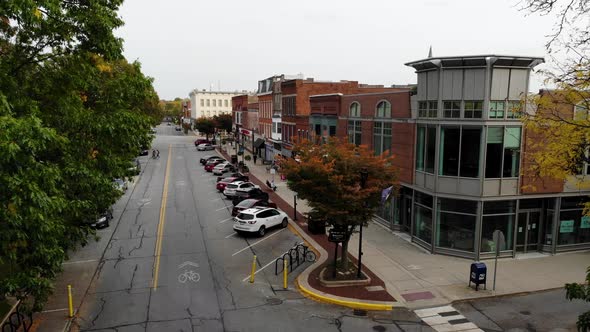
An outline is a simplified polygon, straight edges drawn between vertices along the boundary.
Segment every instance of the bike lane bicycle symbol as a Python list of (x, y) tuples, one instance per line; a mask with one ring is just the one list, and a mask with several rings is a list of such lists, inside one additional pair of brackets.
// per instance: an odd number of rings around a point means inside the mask
[[(189, 281), (196, 283), (200, 280), (200, 275), (199, 273), (192, 270), (188, 270), (178, 275), (178, 281), (183, 284)], [(178, 269), (182, 269), (188, 266), (197, 268), (200, 266), (196, 263), (190, 262), (187, 261), (179, 265)]]

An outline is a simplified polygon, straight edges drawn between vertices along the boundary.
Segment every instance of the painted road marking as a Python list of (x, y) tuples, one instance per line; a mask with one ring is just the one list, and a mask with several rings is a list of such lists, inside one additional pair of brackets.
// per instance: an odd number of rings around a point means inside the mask
[(61, 308), (63, 309), (59, 309), (45, 310), (41, 312), (43, 313), (50, 313), (55, 312), (66, 311), (70, 309), (68, 308)]
[(468, 320), (451, 306), (443, 306), (439, 307), (417, 310), (413, 312), (424, 322), (437, 331), (443, 332), (456, 331), (479, 331), (484, 332)]
[(244, 248), (233, 254), (232, 253), (232, 257), (254, 246), (259, 243), (264, 241), (278, 234), (284, 230), (286, 229), (284, 228), (272, 234)]
[(210, 202), (214, 202), (217, 201), (222, 200), (222, 198), (218, 198), (216, 199), (210, 200)]
[(235, 232), (225, 237), (226, 239), (236, 235), (238, 233)]
[(97, 259), (91, 259), (87, 260), (73, 261), (68, 261), (61, 264), (63, 265), (75, 264), (82, 263), (95, 262), (99, 260)]
[(234, 219), (234, 217), (230, 217), (230, 218), (225, 219), (219, 222), (221, 225), (221, 223), (225, 223), (226, 222)]
[(160, 217), (158, 227), (156, 244), (155, 249), (155, 258), (153, 270), (154, 270), (153, 289), (156, 290), (158, 286), (159, 272), (160, 260), (163, 237), (165, 220), (165, 216), (166, 206), (168, 194), (168, 184), (171, 158), (172, 154), (172, 149), (171, 144), (169, 144), (168, 159), (167, 158), (166, 170), (163, 189), (162, 200), (160, 211)]
[(223, 206), (225, 207), (220, 208), (214, 211), (217, 211), (215, 212), (227, 209), (227, 206)]

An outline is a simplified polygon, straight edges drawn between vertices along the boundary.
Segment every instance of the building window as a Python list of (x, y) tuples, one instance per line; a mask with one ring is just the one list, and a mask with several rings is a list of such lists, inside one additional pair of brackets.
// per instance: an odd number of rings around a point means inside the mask
[(360, 117), (361, 113), (360, 112), (360, 105), (358, 102), (354, 102), (350, 105), (350, 109), (349, 116), (352, 117)]
[(221, 107), (222, 107), (222, 101), (220, 98), (218, 101), (218, 106)]
[(439, 175), (469, 177), (479, 177), (479, 171), (480, 146), (481, 134), (481, 128), (457, 127), (442, 127), (441, 132), (439, 158), (440, 162), (439, 167)]
[(481, 151), (481, 136), (482, 128), (474, 128), (462, 127), (460, 162), (460, 177), (469, 177), (474, 178), (479, 177), (479, 166)]
[(207, 99), (206, 102), (206, 106), (210, 106), (210, 99)]
[(381, 122), (374, 122), (373, 144), (374, 150), (375, 155), (379, 156), (386, 152), (390, 155), (391, 153), (391, 137), (392, 133), (391, 128), (391, 123)]
[(227, 107), (228, 107), (228, 100), (225, 100), (224, 102), (224, 106)]
[(422, 101), (418, 102), (418, 117), (428, 117), (428, 105), (426, 101)]
[(513, 119), (516, 118), (520, 118), (522, 114), (522, 105), (520, 101), (508, 101), (507, 110), (507, 118)]
[(561, 208), (557, 228), (557, 245), (568, 245), (586, 243), (590, 243), (590, 218), (583, 213), (583, 204), (587, 201), (587, 197), (565, 197), (561, 199)]
[(431, 127), (419, 126), (418, 130), (416, 158), (416, 169), (420, 171), (424, 171), (433, 174), (434, 172), (435, 159), (436, 143), (436, 127)]
[(420, 101), (418, 104), (418, 115), (419, 117), (430, 118), (436, 118), (437, 116), (438, 106), (438, 102), (436, 101)]
[(380, 118), (391, 118), (391, 104), (387, 101), (380, 101), (377, 106), (375, 117)]
[(432, 196), (417, 191), (415, 192), (414, 209), (414, 220), (415, 218), (414, 227), (412, 233), (414, 236), (425, 242), (429, 244), (431, 243), (432, 235)]
[(486, 145), (487, 144), (485, 178), (511, 178), (518, 177), (519, 173), (520, 151), (521, 127), (489, 127), (488, 130)]
[(460, 128), (442, 127), (441, 132), (439, 158), (440, 162), (439, 169), (439, 175), (458, 176), (460, 140)]
[(490, 101), (489, 110), (489, 118), (504, 118), (504, 111), (505, 105), (504, 101)]
[(200, 106), (204, 106), (204, 99), (200, 99)]
[(429, 101), (428, 104), (428, 117), (432, 118), (436, 118), (437, 117), (438, 109), (438, 102), (436, 101)]
[(475, 229), (477, 217), (477, 202), (473, 201), (439, 198), (438, 201), (436, 234), (435, 239), (435, 245), (439, 247), (465, 251), (470, 252), (474, 252)]
[(460, 101), (444, 101), (443, 104), (443, 116), (446, 118), (460, 118)]
[(481, 101), (465, 101), (464, 106), (464, 118), (482, 118), (483, 102)]
[(513, 236), (516, 206), (516, 201), (492, 201), (483, 203), (483, 217), (482, 224), (481, 247), (481, 252), (496, 252), (495, 243), (493, 240), (493, 234), (495, 230), (501, 230), (505, 236), (505, 245), (498, 249), (503, 250), (512, 250), (513, 244)]
[(361, 124), (362, 122), (358, 120), (352, 120), (348, 121), (348, 134), (349, 142), (354, 144), (358, 146), (359, 145), (361, 144), (362, 130)]
[(293, 97), (286, 97), (282, 98), (283, 106), (283, 110), (285, 115), (295, 115), (296, 113), (296, 107), (295, 100), (295, 96), (291, 96)]
[(213, 107), (216, 107), (217, 105), (217, 103), (215, 99), (213, 99)]

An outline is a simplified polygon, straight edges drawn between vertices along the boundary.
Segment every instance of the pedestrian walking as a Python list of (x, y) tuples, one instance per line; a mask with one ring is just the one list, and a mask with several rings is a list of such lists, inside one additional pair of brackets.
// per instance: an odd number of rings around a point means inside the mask
[(152, 158), (155, 159), (156, 159), (156, 152), (155, 148), (152, 152)]
[(156, 158), (159, 159), (160, 155), (160, 151), (158, 150), (156, 150)]
[(255, 165), (257, 160), (257, 156), (255, 153), (253, 156), (253, 161)]

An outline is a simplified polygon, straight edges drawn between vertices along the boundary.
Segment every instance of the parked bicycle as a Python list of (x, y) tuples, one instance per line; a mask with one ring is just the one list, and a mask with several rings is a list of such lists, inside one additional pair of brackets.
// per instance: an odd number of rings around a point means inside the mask
[(302, 243), (300, 244), (296, 244), (297, 249), (299, 253), (300, 256), (304, 258), (304, 261), (311, 262), (315, 262), (317, 258), (316, 253), (309, 249), (310, 248)]

